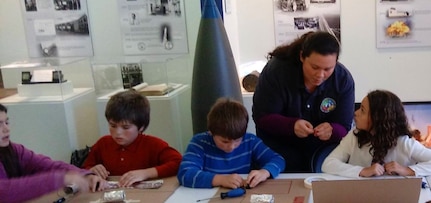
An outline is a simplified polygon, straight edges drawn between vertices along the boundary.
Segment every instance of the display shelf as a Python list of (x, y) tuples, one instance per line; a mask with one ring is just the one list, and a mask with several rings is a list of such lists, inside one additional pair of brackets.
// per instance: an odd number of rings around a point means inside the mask
[(183, 66), (188, 67), (187, 65), (180, 66), (177, 64), (188, 64), (189, 60), (186, 56), (171, 56), (167, 55), (165, 56), (137, 57), (112, 57), (108, 58), (102, 57), (93, 58), (91, 62), (92, 70), (94, 77), (94, 84), (97, 96), (102, 96), (120, 89), (127, 89), (133, 86), (144, 83), (151, 85), (175, 83), (187, 83), (190, 79), (184, 74), (187, 74), (188, 70), (184, 70)]
[(71, 81), (68, 81), (61, 83), (31, 84), (18, 84), (18, 86), (17, 91), (19, 96), (24, 97), (30, 97), (47, 96), (68, 95), (73, 93), (73, 85)]
[(10, 64), (0, 67), (1, 69), (4, 88), (17, 88), (18, 85), (22, 83), (21, 77), (23, 71), (27, 71), (31, 72), (37, 70), (45, 70), (50, 69), (57, 70), (61, 70), (66, 80), (73, 82), (73, 87), (78, 88), (94, 88), (94, 83), (91, 66), (89, 59), (85, 58), (45, 58), (43, 59), (32, 59), (14, 62)]
[(34, 103), (36, 104), (42, 102), (49, 102), (53, 103), (58, 102), (62, 102), (67, 101), (76, 97), (89, 91), (95, 91), (91, 88), (74, 88), (72, 93), (64, 95), (52, 96), (20, 96), (19, 94), (15, 94), (8, 97), (6, 97), (0, 100), (0, 103)]

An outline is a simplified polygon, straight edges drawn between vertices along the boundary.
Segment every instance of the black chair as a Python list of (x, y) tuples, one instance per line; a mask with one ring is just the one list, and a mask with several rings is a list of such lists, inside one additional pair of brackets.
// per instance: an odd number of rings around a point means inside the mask
[(311, 169), (313, 173), (322, 173), (321, 167), (326, 157), (337, 147), (339, 143), (335, 142), (330, 142), (332, 143), (327, 143), (319, 147), (314, 153), (311, 160)]
[(71, 157), (70, 164), (74, 165), (80, 168), (86, 159), (91, 149), (91, 147), (87, 146), (85, 148), (76, 150), (72, 152)]

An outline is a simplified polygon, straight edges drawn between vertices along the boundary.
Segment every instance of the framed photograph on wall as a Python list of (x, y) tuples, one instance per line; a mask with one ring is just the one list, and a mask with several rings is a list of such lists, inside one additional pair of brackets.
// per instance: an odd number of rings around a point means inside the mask
[(431, 46), (431, 25), (428, 20), (431, 19), (431, 5), (428, 0), (381, 0), (376, 2), (376, 47), (379, 48), (413, 47), (418, 47)]
[(123, 83), (123, 87), (124, 89), (128, 89), (140, 84), (143, 83), (143, 74), (142, 69), (139, 63), (124, 63), (120, 64), (122, 79)]
[(93, 56), (93, 49), (88, 16), (87, 0), (20, 0), (22, 9), (28, 50), (29, 56), (34, 58), (45, 57), (63, 57), (86, 56)]
[(304, 0), (273, 0), (275, 33), (276, 46), (293, 41), (295, 39), (305, 33), (311, 31), (326, 31), (334, 35), (341, 43), (340, 13), (341, 8), (340, 5), (340, 0), (312, 0), (308, 1)]
[(188, 44), (186, 24), (185, 13), (184, 0), (136, 0), (132, 1), (128, 0), (118, 0), (120, 27), (122, 38), (124, 54), (129, 55), (169, 54), (184, 54), (188, 53)]

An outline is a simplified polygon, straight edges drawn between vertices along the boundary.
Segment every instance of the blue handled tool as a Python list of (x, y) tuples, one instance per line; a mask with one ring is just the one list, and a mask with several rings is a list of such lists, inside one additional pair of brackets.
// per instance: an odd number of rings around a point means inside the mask
[[(236, 197), (238, 197), (244, 195), (246, 192), (247, 191), (243, 188), (236, 188), (238, 189), (229, 190), (231, 191), (221, 193), (220, 196), (221, 199)], [(204, 201), (204, 200), (208, 200), (216, 198), (219, 198), (217, 197), (212, 197), (214, 198), (209, 198), (197, 200), (197, 202)]]

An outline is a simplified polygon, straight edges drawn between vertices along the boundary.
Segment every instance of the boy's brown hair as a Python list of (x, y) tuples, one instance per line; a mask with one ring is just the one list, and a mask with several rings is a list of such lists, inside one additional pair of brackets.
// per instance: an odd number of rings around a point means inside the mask
[(144, 131), (148, 127), (150, 119), (150, 105), (148, 99), (143, 95), (133, 89), (124, 91), (120, 92), (112, 96), (108, 102), (105, 111), (105, 116), (108, 121), (118, 122), (122, 122), (126, 121), (136, 125), (139, 130), (142, 126)]
[(235, 140), (242, 137), (246, 133), (249, 117), (246, 109), (243, 104), (237, 101), (226, 98), (219, 98), (211, 108), (207, 116), (207, 127), (212, 135), (218, 135), (226, 138)]

